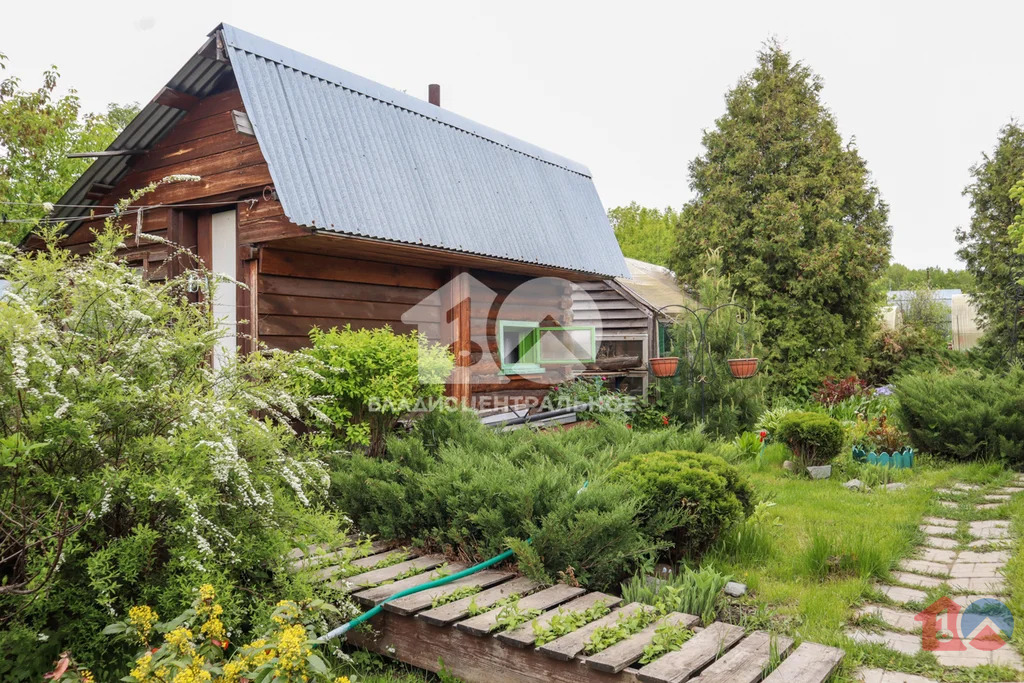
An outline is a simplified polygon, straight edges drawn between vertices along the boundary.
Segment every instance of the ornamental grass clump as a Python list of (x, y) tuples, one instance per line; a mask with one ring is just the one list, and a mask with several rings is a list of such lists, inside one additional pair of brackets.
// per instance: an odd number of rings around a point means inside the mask
[[(68, 649), (105, 679), (124, 656), (109, 641), (95, 638), (96, 627), (143, 603), (162, 613), (174, 613), (192, 600), (189, 587), (208, 582), (218, 587), (237, 624), (266, 618), (268, 587), (285, 597), (308, 595), (311, 590), (302, 575), (287, 573), (284, 559), (295, 538), (326, 539), (341, 531), (338, 519), (321, 511), (320, 500), (329, 480), (324, 464), (294, 431), (292, 423), (318, 413), (315, 397), (296, 393), (293, 376), (307, 371), (295, 353), (269, 352), (237, 357), (223, 353), (216, 369), (208, 362), (223, 335), (210, 307), (214, 288), (237, 286), (199, 267), (180, 276), (151, 282), (117, 255), (128, 229), (110, 220), (86, 256), (60, 248), (57, 228), (43, 231), (44, 249), (34, 253), (17, 252), (12, 245), (0, 245), (0, 276), (10, 283), (0, 301), (0, 521), (0, 664), (0, 680), (13, 671), (33, 672), (33, 662), (53, 660)], [(174, 260), (193, 262), (191, 254), (163, 242)], [(192, 291), (197, 281), (203, 290), (201, 302)]]

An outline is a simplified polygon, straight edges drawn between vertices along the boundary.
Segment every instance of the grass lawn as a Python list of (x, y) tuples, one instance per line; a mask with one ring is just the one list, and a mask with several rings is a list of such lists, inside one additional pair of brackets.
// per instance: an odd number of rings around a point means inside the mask
[[(873, 589), (873, 581), (885, 578), (901, 559), (911, 554), (923, 538), (918, 528), (922, 516), (930, 515), (962, 519), (1011, 518), (1019, 536), (1024, 536), (1024, 495), (1000, 510), (976, 511), (971, 504), (962, 506), (959, 511), (938, 506), (935, 488), (962, 482), (991, 486), (1009, 484), (1013, 474), (998, 464), (949, 465), (920, 457), (913, 470), (897, 470), (892, 480), (906, 483), (908, 488), (898, 491), (849, 491), (841, 484), (854, 476), (870, 484), (883, 483), (884, 469), (847, 461), (836, 466), (830, 480), (813, 481), (782, 470), (783, 449), (769, 449), (760, 467), (752, 463), (741, 464), (761, 497), (776, 504), (762, 513), (771, 521), (746, 528), (705, 560), (748, 585), (750, 593), (721, 618), (753, 628), (767, 628), (808, 640), (844, 648), (848, 653), (836, 680), (849, 681), (855, 668), (869, 666), (920, 674), (947, 681), (1013, 681), (1013, 670), (984, 667), (964, 671), (944, 670), (927, 651), (913, 657), (893, 653), (881, 646), (857, 644), (845, 637), (844, 632), (854, 620), (856, 607), (867, 601), (886, 603), (886, 598)], [(1019, 624), (1024, 624), (1024, 557), (1019, 546), (1007, 571), (1012, 593), (1010, 606)], [(1024, 646), (1024, 625), (1013, 636), (1016, 646)], [(869, 621), (860, 623), (861, 628), (878, 627)], [(765, 538), (765, 529), (771, 529), (771, 538)], [(975, 492), (972, 501), (983, 494)]]

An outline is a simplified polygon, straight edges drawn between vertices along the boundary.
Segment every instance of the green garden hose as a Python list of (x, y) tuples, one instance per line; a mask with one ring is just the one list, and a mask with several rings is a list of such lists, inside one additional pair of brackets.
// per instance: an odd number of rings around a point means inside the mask
[[(495, 565), (513, 556), (514, 551), (509, 549), (483, 562), (451, 575), (400, 591), (384, 600), (379, 604), (348, 622), (322, 636), (318, 640), (318, 644), (326, 643), (336, 637), (341, 636), (353, 628), (367, 621), (382, 611), (384, 604), (415, 593), (432, 588), (445, 585), (459, 579)], [(587, 479), (575, 495), (582, 493), (590, 485)], [(532, 543), (532, 537), (527, 539), (527, 544)]]
[[(514, 554), (513, 550), (509, 549), (496, 556), (478, 564), (456, 573), (436, 580), (402, 590), (386, 599), (366, 612), (321, 637), (318, 642), (324, 643), (344, 634), (348, 631), (370, 619), (381, 611), (385, 603), (428, 589), (444, 585), (499, 563), (509, 558)], [(533, 539), (528, 539), (526, 543), (530, 543)]]

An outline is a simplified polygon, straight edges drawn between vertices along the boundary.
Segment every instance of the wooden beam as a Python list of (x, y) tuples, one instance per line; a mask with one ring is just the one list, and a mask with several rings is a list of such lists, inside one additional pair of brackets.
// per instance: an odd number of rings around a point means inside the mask
[(164, 87), (153, 99), (153, 102), (171, 108), (187, 111), (191, 109), (200, 101), (198, 97), (184, 92), (178, 91), (168, 87)]
[(97, 151), (73, 153), (66, 154), (67, 158), (82, 158), (109, 157), (128, 156), (145, 154), (147, 150), (106, 150), (102, 151)]
[(466, 268), (455, 267), (450, 269), (448, 313), (453, 337), (451, 349), (455, 357), (455, 365), (450, 386), (450, 395), (463, 405), (469, 405), (472, 394), (471, 375), (470, 369), (472, 352), (471, 343), (471, 313), (469, 283)]

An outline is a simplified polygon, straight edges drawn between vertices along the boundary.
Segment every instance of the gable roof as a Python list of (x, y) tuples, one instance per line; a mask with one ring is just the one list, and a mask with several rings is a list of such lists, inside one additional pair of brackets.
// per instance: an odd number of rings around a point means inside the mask
[[(286, 216), (294, 223), (323, 231), (431, 247), (606, 276), (628, 276), (627, 268), (587, 167), (430, 104), (223, 23), (210, 36), (222, 38), (226, 62), (206, 45), (168, 85), (200, 97), (214, 90), (228, 68), (235, 79)], [(137, 149), (150, 147), (180, 119), (177, 111), (151, 102), (117, 139), (111, 149)], [(127, 171), (124, 158), (99, 158), (85, 175), (98, 168), (98, 177), (76, 184), (60, 203), (79, 203), (92, 183), (112, 184)]]

